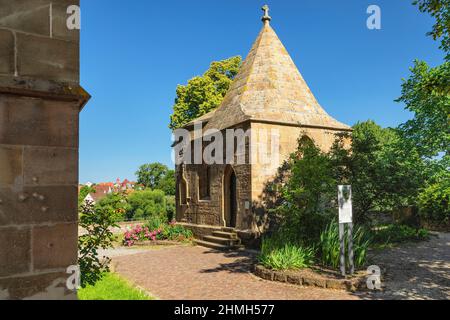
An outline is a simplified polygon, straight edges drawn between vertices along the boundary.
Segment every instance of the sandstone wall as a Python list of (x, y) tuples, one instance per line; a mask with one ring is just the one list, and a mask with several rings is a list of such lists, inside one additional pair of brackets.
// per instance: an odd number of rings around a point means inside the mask
[(80, 109), (90, 97), (79, 85), (79, 31), (66, 28), (67, 6), (80, 4), (78, 0), (0, 0), (0, 244), (0, 299), (48, 298), (61, 299), (76, 298), (76, 294), (67, 290), (65, 284), (67, 278), (66, 267), (77, 264), (77, 236), (78, 134)]
[[(270, 135), (271, 130), (278, 132), (279, 138), (279, 146), (278, 150), (280, 155), (277, 162), (273, 161), (266, 163), (261, 163), (261, 161), (257, 161), (253, 164), (251, 169), (252, 181), (251, 186), (254, 220), (253, 230), (256, 232), (263, 232), (266, 227), (268, 222), (265, 210), (266, 204), (266, 199), (267, 195), (264, 190), (268, 183), (273, 181), (277, 173), (278, 169), (286, 159), (288, 159), (290, 154), (295, 151), (298, 145), (298, 139), (305, 136), (312, 140), (320, 148), (324, 151), (328, 151), (331, 147), (335, 139), (335, 134), (339, 132), (334, 130), (328, 129), (288, 126), (275, 124), (252, 122), (251, 126), (253, 136), (258, 135), (258, 130), (264, 130), (269, 132), (268, 138), (266, 143), (270, 146), (271, 142)], [(258, 141), (256, 144), (264, 143), (264, 141)], [(253, 138), (252, 143), (256, 140)], [(267, 147), (269, 151), (271, 147)]]
[[(224, 217), (225, 206), (224, 191), (224, 179), (226, 168), (226, 134), (223, 132), (224, 141), (223, 150), (224, 159), (222, 164), (210, 165), (210, 195), (209, 199), (201, 199), (199, 192), (199, 177), (202, 176), (205, 169), (205, 165), (185, 164), (184, 177), (188, 185), (188, 196), (190, 200), (188, 205), (181, 205), (180, 201), (179, 186), (177, 182), (176, 204), (177, 208), (177, 220), (185, 222), (203, 225), (222, 226), (226, 225)], [(237, 164), (237, 158), (238, 154), (235, 154), (235, 164), (231, 165), (237, 177), (236, 184), (237, 209), (236, 222), (236, 228), (243, 230), (251, 228), (251, 210), (245, 208), (245, 203), (251, 201), (251, 167), (248, 163), (249, 157), (249, 147), (247, 143), (246, 148), (246, 164)], [(244, 124), (236, 128), (239, 128), (245, 131), (249, 129), (249, 124)], [(178, 180), (181, 178), (178, 173)], [(179, 172), (179, 166), (176, 171)]]

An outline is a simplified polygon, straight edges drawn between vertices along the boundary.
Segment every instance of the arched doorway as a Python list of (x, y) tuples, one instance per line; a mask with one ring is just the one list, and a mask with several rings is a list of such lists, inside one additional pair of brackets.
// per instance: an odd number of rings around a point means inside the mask
[(226, 227), (236, 227), (237, 217), (237, 178), (233, 169), (230, 165), (226, 167), (224, 174), (223, 192), (224, 200), (223, 213), (224, 223)]

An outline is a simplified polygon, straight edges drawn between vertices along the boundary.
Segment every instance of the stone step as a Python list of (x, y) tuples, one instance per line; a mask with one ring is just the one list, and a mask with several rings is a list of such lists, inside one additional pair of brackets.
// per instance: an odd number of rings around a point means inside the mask
[(203, 239), (205, 241), (211, 242), (223, 245), (232, 246), (240, 243), (238, 239), (233, 239), (220, 237), (214, 236), (204, 236)]
[(233, 247), (227, 245), (223, 245), (206, 241), (202, 240), (195, 239), (194, 241), (196, 245), (197, 245), (213, 249), (218, 250), (229, 250), (233, 248)]
[(213, 231), (213, 235), (217, 237), (233, 239), (237, 239), (237, 234), (232, 232), (218, 231)]
[(229, 227), (222, 227), (222, 231), (228, 232), (232, 232), (232, 233), (236, 231), (235, 228)]

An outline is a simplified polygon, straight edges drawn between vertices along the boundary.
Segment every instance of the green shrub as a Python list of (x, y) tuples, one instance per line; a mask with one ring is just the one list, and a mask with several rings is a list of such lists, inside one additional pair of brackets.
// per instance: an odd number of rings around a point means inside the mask
[[(325, 266), (331, 267), (336, 269), (339, 268), (340, 262), (340, 251), (339, 230), (339, 226), (337, 222), (331, 222), (321, 234), (318, 244), (318, 252), (321, 263)], [(367, 261), (367, 252), (371, 242), (371, 238), (368, 232), (366, 232), (362, 227), (358, 227), (353, 230), (353, 240), (354, 262), (356, 268), (363, 267)], [(348, 249), (348, 238), (345, 234), (345, 248)]]
[(272, 210), (281, 221), (281, 227), (280, 232), (294, 241), (298, 241), (304, 244), (312, 244), (318, 240), (320, 233), (330, 220), (335, 211), (336, 204), (332, 202), (336, 196), (336, 188), (337, 183), (333, 177), (333, 168), (327, 155), (320, 150), (310, 139), (305, 137), (299, 140), (297, 151), (291, 154), (289, 159), (282, 169), (287, 173), (280, 173), (289, 177), (288, 181), (280, 186), (280, 193), (282, 200), (279, 206)]
[(184, 241), (188, 241), (192, 239), (193, 235), (192, 231), (180, 225), (177, 225), (174, 221), (170, 223), (164, 221), (157, 217), (153, 217), (144, 225), (137, 225), (132, 228), (128, 228), (123, 235), (122, 240), (122, 244), (128, 246), (132, 246), (138, 242), (148, 241), (165, 240), (170, 240), (183, 242)]
[(149, 230), (156, 230), (160, 228), (161, 228), (167, 224), (167, 219), (164, 218), (166, 217), (156, 216), (152, 216), (147, 219), (147, 221), (144, 226), (147, 227), (148, 227)]
[(136, 191), (132, 193), (128, 196), (128, 206), (126, 215), (129, 220), (134, 220), (147, 219), (154, 216), (165, 217), (166, 215), (166, 198), (164, 192), (160, 190), (148, 190)]
[(169, 195), (167, 196), (166, 197), (166, 212), (168, 221), (172, 221), (175, 218), (176, 210), (175, 196)]
[(176, 225), (175, 222), (171, 222), (171, 223), (163, 228), (162, 233), (165, 238), (169, 240), (179, 241), (183, 241), (188, 240), (193, 238), (193, 234), (192, 231), (180, 225)]
[(284, 243), (281, 239), (274, 238), (265, 238), (262, 240), (261, 251), (259, 257), (259, 262), (266, 267), (275, 270), (284, 270), (299, 269), (309, 267), (313, 262), (315, 252), (313, 247), (303, 247), (293, 243), (288, 242)]
[(406, 225), (392, 224), (380, 228), (374, 232), (374, 238), (375, 242), (380, 243), (386, 244), (393, 243), (399, 243), (408, 241), (412, 241), (425, 240), (429, 238), (429, 232), (425, 229), (416, 229)]
[(126, 217), (126, 212), (128, 208), (127, 199), (125, 193), (119, 193), (115, 192), (109, 194), (104, 198), (102, 199), (95, 205), (97, 209), (110, 211), (113, 214), (113, 218), (116, 222), (120, 221), (124, 221)]
[(106, 257), (100, 258), (98, 254), (98, 249), (107, 249), (112, 247), (115, 238), (111, 230), (112, 227), (117, 227), (114, 216), (115, 212), (110, 206), (100, 207), (95, 206), (90, 201), (81, 206), (81, 212), (79, 221), (79, 225), (85, 231), (78, 239), (79, 263), (81, 275), (81, 284), (83, 288), (87, 285), (93, 285), (102, 278), (103, 274), (109, 271), (109, 258)]
[(440, 224), (448, 224), (450, 221), (450, 177), (447, 176), (439, 181), (429, 186), (420, 193), (419, 198), (419, 206), (420, 208), (419, 213), (422, 218), (428, 222)]

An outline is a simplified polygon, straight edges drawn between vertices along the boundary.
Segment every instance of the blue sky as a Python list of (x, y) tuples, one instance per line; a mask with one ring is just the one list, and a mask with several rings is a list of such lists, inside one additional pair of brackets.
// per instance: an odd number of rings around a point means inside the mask
[[(159, 161), (171, 167), (171, 133), (167, 126), (172, 109), (177, 84), (184, 84), (189, 79), (206, 71), (210, 62), (236, 55), (246, 56), (260, 30), (263, 1), (247, 0), (166, 0), (162, 1), (134, 0), (82, 0), (81, 53), (81, 84), (93, 97), (81, 113), (80, 134), (80, 182), (112, 181), (118, 177), (132, 179), (139, 164)], [(431, 65), (441, 64), (444, 55), (438, 49), (438, 44), (424, 34), (431, 29), (434, 20), (426, 14), (422, 14), (407, 0), (348, 0), (344, 1), (326, 0), (268, 0), (273, 27), (291, 55), (321, 105), (335, 118), (350, 125), (370, 118), (383, 126), (396, 126), (410, 117), (400, 104), (392, 101), (400, 95), (401, 79), (408, 76), (414, 58), (425, 60)], [(379, 5), (382, 12), (382, 30), (367, 30), (367, 8), (371, 4)]]

